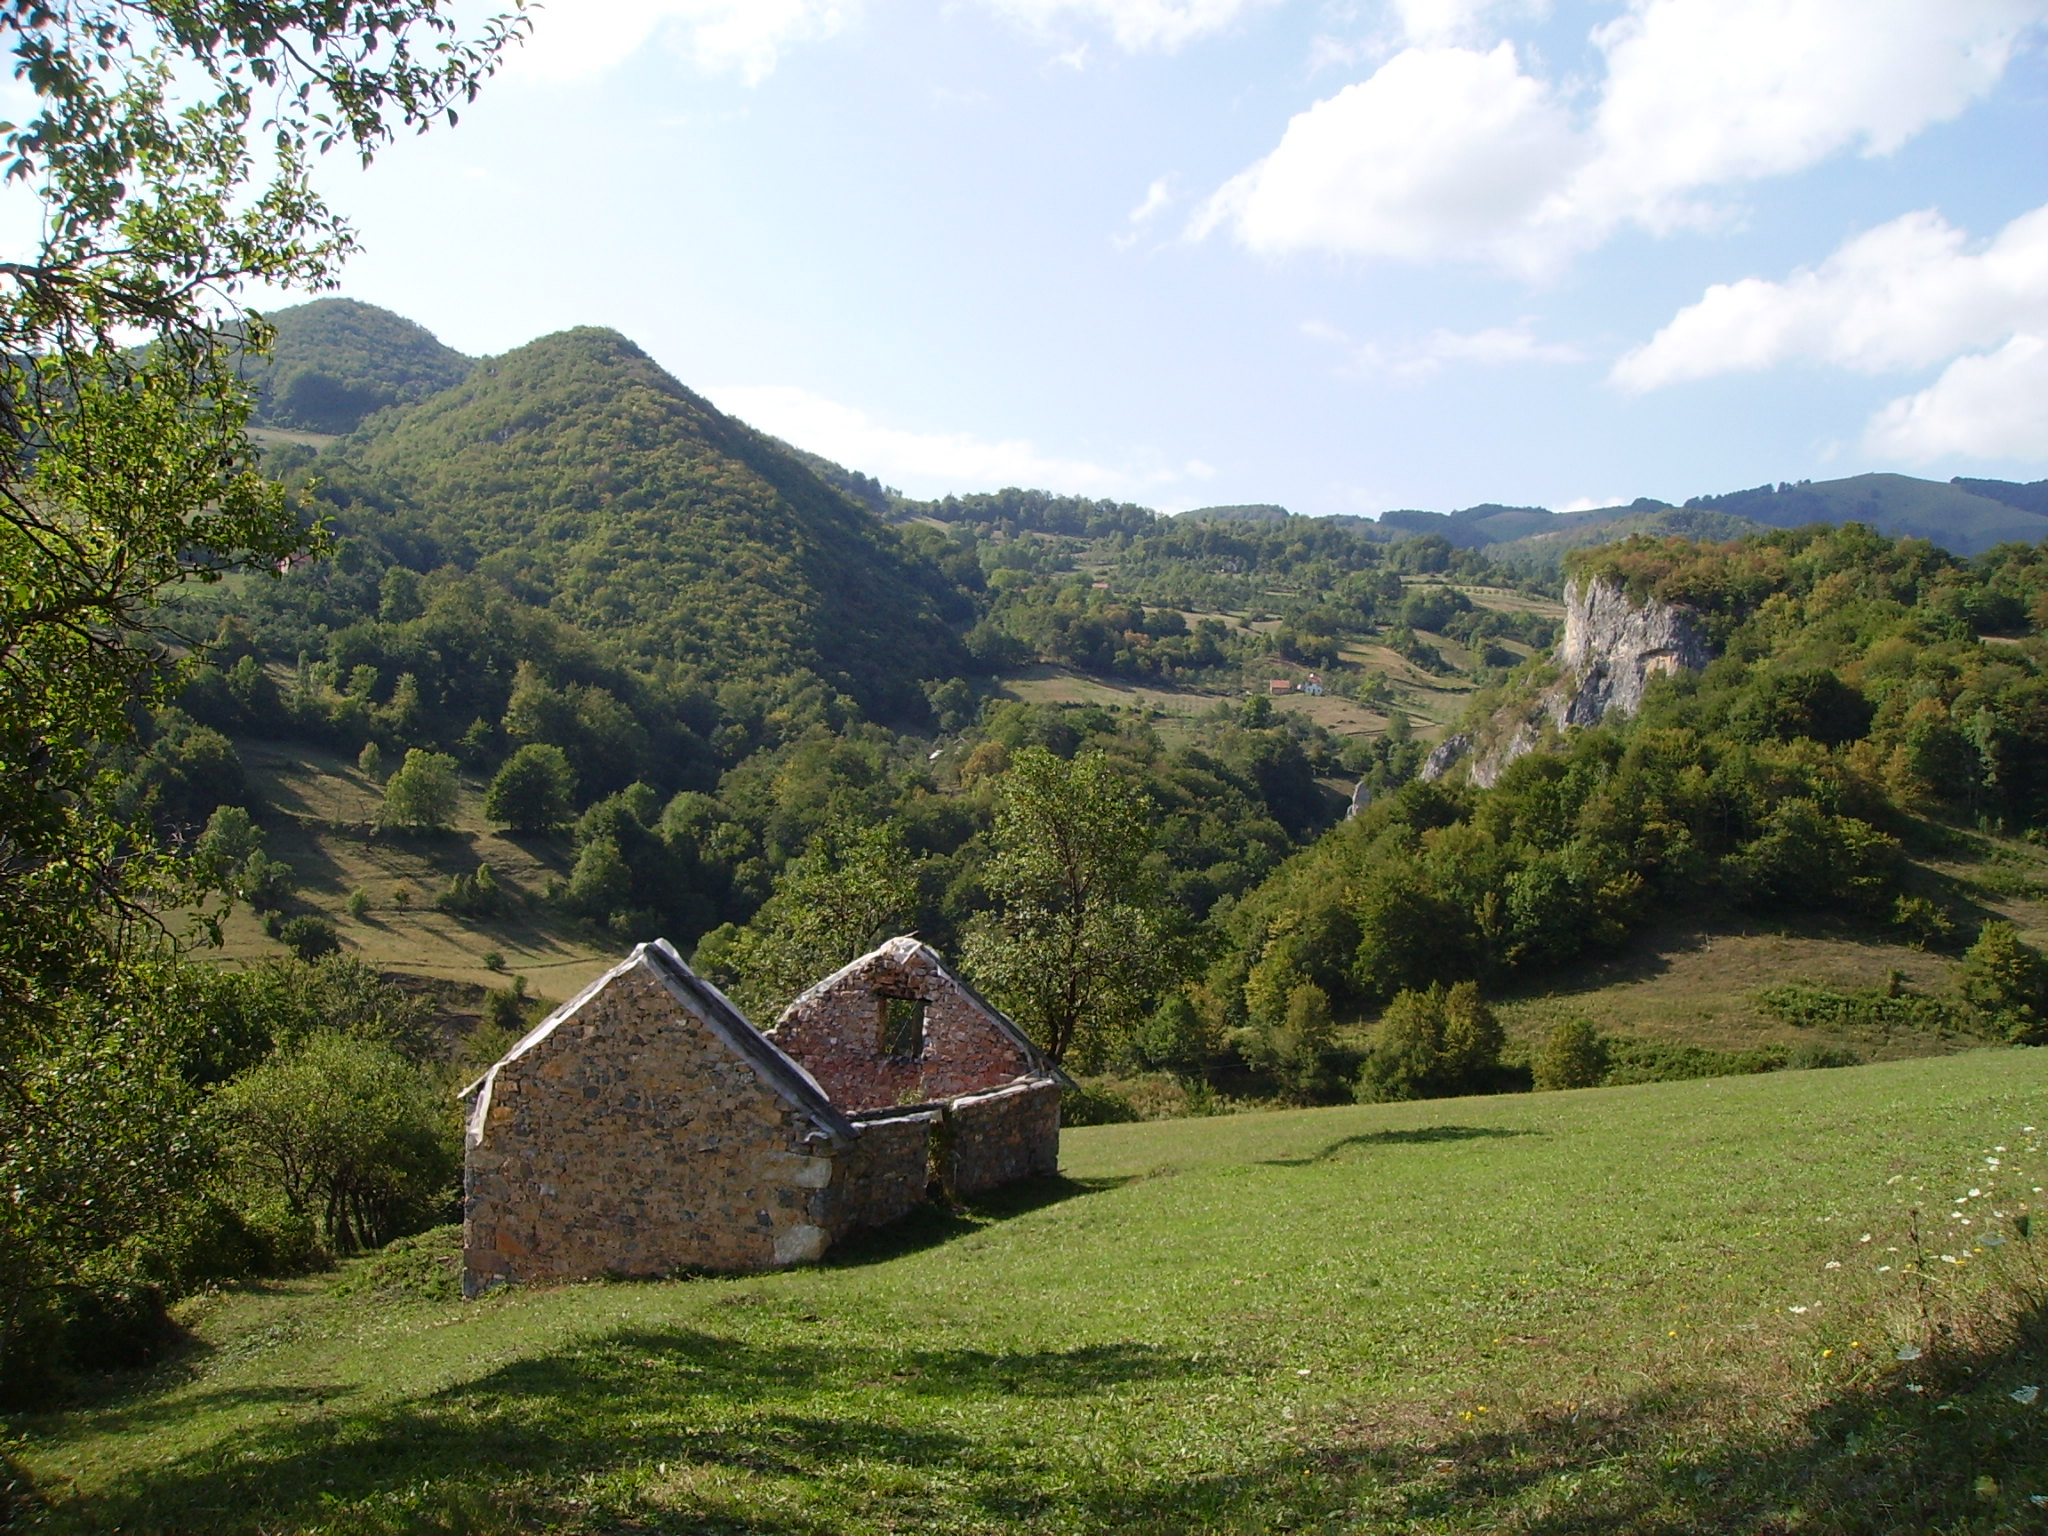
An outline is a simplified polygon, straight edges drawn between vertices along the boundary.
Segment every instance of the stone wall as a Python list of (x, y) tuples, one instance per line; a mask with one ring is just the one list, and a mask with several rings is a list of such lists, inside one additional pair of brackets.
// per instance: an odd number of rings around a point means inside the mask
[(678, 1000), (651, 964), (628, 962), (495, 1067), (478, 1091), (470, 1126), (465, 1176), (464, 1261), (472, 1290), (504, 1279), (559, 1280), (605, 1274), (658, 1275), (687, 1269), (750, 1270), (816, 1258), (829, 1238), (835, 1158), (852, 1139), (832, 1137)]
[[(1030, 1049), (992, 1020), (986, 1006), (946, 971), (930, 948), (906, 937), (892, 941), (804, 993), (784, 1013), (768, 1037), (812, 1074), (835, 1104), (845, 1111), (949, 1099), (1001, 1085), (1041, 1068)], [(891, 1056), (882, 1051), (883, 997), (917, 998), (925, 1005), (923, 1051), (915, 1056)]]
[(838, 1157), (827, 1224), (834, 1241), (854, 1229), (887, 1225), (909, 1213), (927, 1200), (930, 1171), (930, 1142), (944, 1114), (941, 1108), (924, 1106), (908, 1111), (876, 1111), (851, 1117), (859, 1132), (854, 1144)]
[(1038, 1076), (987, 1093), (957, 1098), (949, 1107), (951, 1123), (951, 1189), (964, 1197), (1002, 1186), (1023, 1178), (1055, 1174), (1058, 1169), (1060, 1084)]

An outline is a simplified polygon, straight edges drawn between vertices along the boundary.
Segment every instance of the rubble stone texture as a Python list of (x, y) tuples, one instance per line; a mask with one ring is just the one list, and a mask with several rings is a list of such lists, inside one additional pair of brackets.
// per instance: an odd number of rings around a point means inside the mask
[[(646, 945), (521, 1040), (471, 1089), (465, 1165), (464, 1288), (468, 1295), (506, 1281), (561, 1281), (607, 1274), (649, 1276), (688, 1270), (753, 1270), (815, 1260), (848, 1231), (895, 1221), (924, 1201), (932, 1179), (966, 1194), (1057, 1169), (1059, 1079), (1016, 1027), (950, 974), (926, 946), (897, 939), (808, 992), (793, 1043), (812, 1022), (867, 1016), (865, 1036), (825, 1034), (821, 1064), (841, 1069), (842, 1103), (805, 1066), (757, 1029), (664, 943)], [(893, 995), (898, 1039), (918, 1038), (916, 1059), (881, 1055), (880, 1018)]]

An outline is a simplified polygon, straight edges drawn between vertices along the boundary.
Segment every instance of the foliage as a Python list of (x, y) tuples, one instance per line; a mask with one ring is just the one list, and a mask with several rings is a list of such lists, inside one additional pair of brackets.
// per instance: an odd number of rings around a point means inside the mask
[(2011, 923), (1996, 919), (1985, 922), (1976, 942), (1964, 954), (1957, 980), (1962, 997), (1984, 1015), (1992, 1029), (2015, 1043), (2034, 1044), (2048, 1043), (2048, 962), (2039, 951), (2021, 941)]
[(969, 933), (965, 957), (968, 968), (1035, 1037), (1055, 1062), (1075, 1049), (1103, 1049), (1136, 1019), (1172, 970), (1166, 917), (1144, 863), (1154, 840), (1146, 797), (1118, 777), (1104, 754), (1090, 751), (1066, 763), (1041, 747), (1020, 751), (998, 783), (993, 856), (985, 879), (997, 909)]
[(447, 1218), (460, 1152), (455, 1113), (441, 1088), (387, 1045), (323, 1030), (230, 1083), (214, 1099), (227, 1156), (243, 1183), (245, 1199), (279, 1204), (288, 1225), (333, 1252), (355, 1252)]
[(408, 751), (403, 764), (386, 783), (380, 815), (382, 824), (421, 830), (444, 828), (454, 817), (459, 797), (458, 766), (452, 756), (416, 748)]
[(1383, 1014), (1355, 1087), (1361, 1103), (1451, 1096), (1485, 1090), (1498, 1070), (1505, 1032), (1469, 980), (1446, 989), (1440, 984), (1399, 993)]
[(834, 820), (819, 830), (803, 855), (785, 867), (770, 897), (743, 933), (710, 936), (699, 958), (718, 981), (730, 981), (735, 1000), (757, 1017), (774, 1019), (801, 991), (909, 926), (916, 903), (917, 877), (914, 861), (898, 826)]
[(299, 914), (284, 920), (278, 927), (276, 938), (298, 959), (309, 962), (338, 951), (340, 946), (338, 931), (332, 921), (315, 914)]
[(552, 831), (572, 818), (576, 778), (565, 753), (553, 744), (533, 742), (521, 746), (502, 766), (487, 789), (483, 812), (487, 818), (521, 832), (542, 833)]
[(1604, 1045), (1590, 1019), (1580, 1017), (1560, 1022), (1549, 1031), (1533, 1064), (1534, 1085), (1539, 1090), (1575, 1089), (1597, 1086), (1608, 1070)]

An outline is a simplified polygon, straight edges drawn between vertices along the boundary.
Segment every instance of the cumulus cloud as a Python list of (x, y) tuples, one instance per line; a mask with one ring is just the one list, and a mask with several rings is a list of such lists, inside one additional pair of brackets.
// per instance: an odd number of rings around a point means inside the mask
[(1041, 32), (1064, 20), (1076, 20), (1106, 28), (1118, 46), (1128, 51), (1172, 51), (1199, 37), (1224, 30), (1246, 12), (1276, 0), (982, 0), (987, 6)]
[(859, 409), (791, 385), (731, 385), (705, 391), (720, 409), (788, 442), (924, 497), (1014, 485), (1087, 495), (1149, 495), (1213, 477), (1214, 469), (1198, 460), (1130, 469), (1050, 455), (1023, 439), (990, 440), (967, 433), (922, 432), (884, 425)]
[(1548, 15), (1549, 7), (1545, 0), (1392, 0), (1392, 18), (1402, 37), (1408, 42), (1424, 45), (1471, 43), (1482, 41), (1497, 19), (1535, 19)]
[(2019, 333), (1992, 353), (1961, 357), (1950, 363), (1932, 387), (1892, 402), (1874, 417), (1865, 435), (1865, 447), (1880, 456), (1918, 463), (1954, 456), (2035, 461), (2048, 460), (2048, 333)]
[(1571, 172), (1582, 151), (1566, 110), (1546, 84), (1522, 72), (1512, 46), (1505, 42), (1486, 52), (1457, 48), (1406, 48), (1373, 74), (1292, 119), (1273, 155), (1225, 184), (1208, 202), (1192, 229), (1200, 237), (1227, 223), (1246, 246), (1267, 253), (1314, 249), (1421, 260), (1448, 249), (1515, 260), (1517, 234), (1538, 216), (1547, 192)]
[(1754, 277), (1711, 287), (1645, 344), (1618, 360), (1611, 377), (1622, 387), (1639, 391), (1729, 372), (1761, 370), (1797, 358), (1873, 373), (1929, 366), (1968, 350), (1993, 345), (2028, 327), (2048, 332), (2048, 206), (2018, 217), (1982, 250), (1971, 251), (1967, 236), (1932, 210), (1913, 212), (1851, 239), (1817, 267), (1800, 269), (1780, 283)]
[(1387, 373), (1408, 378), (1435, 374), (1451, 363), (1485, 366), (1583, 362), (1584, 354), (1571, 345), (1538, 341), (1532, 319), (1523, 319), (1510, 326), (1484, 328), (1470, 333), (1438, 328), (1419, 339), (1403, 343), (1355, 342), (1339, 330), (1317, 321), (1302, 326), (1305, 335), (1340, 344), (1350, 353), (1350, 371), (1367, 374)]
[(1410, 41), (1372, 74), (1295, 117), (1272, 153), (1218, 190), (1192, 228), (1197, 236), (1225, 226), (1250, 248), (1266, 252), (1308, 250), (1420, 260), (1456, 255), (1539, 276), (1630, 224), (1661, 234), (1727, 217), (1726, 195), (1748, 182), (1799, 172), (1841, 152), (1889, 153), (1932, 124), (1954, 117), (1997, 84), (2021, 40), (2048, 15), (2048, 0), (1638, 0), (1590, 34), (1605, 70), (1586, 100), (1528, 66), (1506, 42), (1487, 48), (1469, 38), (1488, 8), (1464, 0), (1401, 0), (1399, 19)]
[(734, 72), (752, 85), (764, 80), (790, 45), (829, 37), (853, 21), (860, 0), (576, 0), (576, 4), (541, 8), (536, 12), (534, 33), (511, 66), (517, 74), (558, 81), (589, 81), (621, 63), (658, 35), (706, 73)]

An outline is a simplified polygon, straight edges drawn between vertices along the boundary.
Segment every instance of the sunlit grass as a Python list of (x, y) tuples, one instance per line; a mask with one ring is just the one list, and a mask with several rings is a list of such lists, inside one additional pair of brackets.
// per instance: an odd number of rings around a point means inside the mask
[[(933, 1215), (851, 1247), (830, 1267), (768, 1276), (520, 1292), (469, 1305), (330, 1276), (218, 1299), (195, 1313), (196, 1350), (158, 1380), (69, 1414), (21, 1423), (14, 1455), (48, 1493), (53, 1530), (1268, 1531), (2031, 1529), (2048, 1477), (2041, 1382), (2039, 1269), (2013, 1221), (2048, 1167), (2026, 1127), (2048, 1123), (2048, 1052), (1998, 1051), (1856, 1069), (1621, 1089), (1105, 1127), (1067, 1134), (1064, 1179), (963, 1217)], [(2017, 1314), (1980, 1308), (1991, 1294), (2021, 1298)], [(416, 1256), (384, 1266), (401, 1277), (433, 1267)]]

